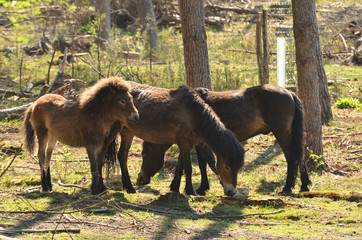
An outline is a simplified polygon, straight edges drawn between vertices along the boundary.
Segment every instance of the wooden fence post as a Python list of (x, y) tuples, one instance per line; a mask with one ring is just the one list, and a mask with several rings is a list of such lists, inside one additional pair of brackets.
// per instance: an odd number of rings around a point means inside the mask
[(263, 78), (263, 83), (265, 84), (269, 83), (269, 71), (268, 67), (269, 63), (269, 46), (268, 39), (267, 26), (268, 28), (267, 22), (268, 14), (267, 10), (263, 10), (263, 15), (262, 13), (263, 19), (263, 60), (263, 75), (262, 80)]
[(261, 45), (262, 37), (262, 29), (261, 31), (262, 25), (262, 13), (258, 11), (257, 16), (256, 35), (256, 45), (257, 61), (259, 72), (259, 80), (260, 84), (263, 84), (263, 66), (262, 49)]

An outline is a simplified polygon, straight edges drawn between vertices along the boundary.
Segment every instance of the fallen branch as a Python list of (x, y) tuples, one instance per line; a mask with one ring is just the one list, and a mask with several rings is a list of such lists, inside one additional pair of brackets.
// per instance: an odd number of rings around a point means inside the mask
[(66, 184), (62, 183), (60, 179), (59, 179), (57, 183), (58, 183), (59, 186), (66, 187), (70, 187), (79, 188), (83, 190), (88, 190), (90, 189), (74, 184)]
[(20, 155), (22, 147), (22, 143), (18, 151), (15, 153), (13, 158), (9, 164), (4, 170), (1, 174), (0, 177), (1, 178), (9, 168), (12, 164), (17, 156)]
[(0, 89), (0, 96), (3, 97), (19, 96), (20, 97), (30, 97), (33, 95), (24, 92), (22, 93), (23, 92), (11, 91), (13, 90)]
[(342, 134), (343, 133), (339, 134), (331, 135), (325, 135), (321, 137), (323, 138), (337, 138), (342, 137), (353, 136), (362, 135), (362, 130), (361, 132), (357, 132)]
[(221, 215), (207, 216), (207, 218), (224, 218), (222, 219), (229, 218), (243, 218), (251, 216), (255, 216), (270, 215), (279, 213), (284, 211), (283, 208), (282, 210), (274, 211), (276, 212), (260, 213), (252, 213), (248, 214), (232, 215)]
[(2, 235), (0, 235), (0, 240), (16, 240), (19, 238), (13, 238)]
[(27, 108), (27, 107), (31, 105), (31, 103), (20, 106), (6, 109), (4, 109), (0, 110), (0, 120), (7, 119), (13, 119), (20, 118), (24, 113), (24, 112)]
[(82, 224), (86, 224), (102, 226), (107, 227), (119, 229), (127, 229), (132, 228), (138, 225), (134, 225), (126, 227), (122, 227), (108, 224), (95, 222), (79, 220), (75, 219), (72, 219), (67, 216), (64, 216), (64, 217), (67, 221), (62, 222), (60, 223), (65, 223)]
[(338, 35), (341, 39), (344, 46), (344, 48), (346, 52), (348, 51), (348, 47), (346, 41), (344, 37), (341, 33), (338, 33)]
[(106, 203), (107, 202), (105, 199), (105, 201), (92, 205), (88, 207), (82, 208), (82, 209), (65, 212), (53, 211), (43, 211), (39, 210), (27, 211), (12, 211), (0, 210), (0, 213), (15, 214), (20, 214), (18, 213), (25, 214), (72, 214), (74, 213), (86, 211), (86, 210), (91, 209), (97, 207)]
[(28, 233), (43, 233), (47, 232), (56, 233), (68, 232), (75, 233), (80, 233), (80, 229), (78, 228), (64, 228), (62, 229), (0, 229), (0, 233), (11, 234)]
[(240, 225), (261, 225), (265, 226), (272, 225), (270, 226), (281, 225), (287, 225), (287, 226), (290, 224), (286, 223), (257, 223), (243, 222), (239, 222)]

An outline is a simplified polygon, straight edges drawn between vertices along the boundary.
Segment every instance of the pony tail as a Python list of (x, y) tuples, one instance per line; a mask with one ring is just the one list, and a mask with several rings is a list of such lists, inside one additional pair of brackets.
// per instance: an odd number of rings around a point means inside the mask
[(23, 123), (23, 129), (25, 137), (24, 144), (25, 149), (31, 154), (33, 154), (34, 150), (35, 136), (34, 129), (30, 121), (30, 117), (32, 113), (33, 106), (31, 104), (27, 109), (25, 113), (25, 117)]
[[(299, 98), (293, 93), (292, 93), (295, 104), (295, 116), (292, 123), (292, 138), (290, 155), (295, 157), (297, 161), (295, 167), (300, 169), (302, 185), (301, 187), (301, 191), (308, 191), (308, 185), (312, 183), (308, 176), (307, 169), (305, 164), (304, 149), (304, 137), (303, 120), (304, 122), (303, 113), (303, 107), (301, 102)], [(295, 171), (295, 175), (297, 175), (298, 171)]]
[(297, 159), (297, 165), (298, 165), (302, 162), (304, 150), (304, 144), (303, 137), (304, 139), (303, 120), (303, 107), (301, 102), (297, 96), (293, 93), (292, 92), (294, 102), (295, 104), (295, 115), (292, 124), (292, 142), (291, 146), (292, 146), (291, 152), (291, 156), (298, 156)]

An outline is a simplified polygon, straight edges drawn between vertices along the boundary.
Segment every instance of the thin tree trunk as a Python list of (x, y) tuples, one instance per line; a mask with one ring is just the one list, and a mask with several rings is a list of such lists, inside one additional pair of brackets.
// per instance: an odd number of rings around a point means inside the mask
[(110, 39), (109, 38), (109, 34), (108, 32), (111, 28), (111, 13), (110, 0), (96, 0), (96, 10), (97, 14), (99, 17), (103, 15), (105, 15), (104, 16), (101, 21), (99, 28), (99, 31), (98, 36), (106, 40)]
[(321, 59), (317, 56), (321, 55), (318, 31), (318, 27), (316, 17), (315, 0), (292, 0), (293, 16), (293, 27), (295, 39), (296, 53), (296, 58), (299, 95), (304, 104), (304, 115), (305, 143), (305, 160), (308, 167), (315, 171), (317, 167), (323, 166), (323, 162), (315, 161), (315, 158), (311, 158), (311, 151), (316, 156), (322, 156), (323, 154), (322, 138), (321, 115), (321, 111), (319, 93), (319, 67)]
[(211, 89), (211, 85), (209, 65), (207, 45), (207, 41), (204, 17), (203, 0), (179, 0), (179, 4), (181, 17), (181, 21), (184, 50), (184, 56), (186, 72), (186, 83), (191, 87), (203, 87)]
[(142, 33), (145, 29), (147, 32), (147, 34), (149, 38), (149, 43), (151, 47), (152, 48), (156, 48), (158, 45), (158, 41), (157, 30), (154, 12), (153, 9), (152, 1), (150, 0), (137, 0), (137, 10), (140, 21), (141, 29)]

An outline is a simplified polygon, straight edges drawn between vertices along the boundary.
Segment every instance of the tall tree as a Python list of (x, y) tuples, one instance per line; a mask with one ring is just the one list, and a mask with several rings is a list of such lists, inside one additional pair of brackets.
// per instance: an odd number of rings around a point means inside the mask
[(323, 156), (322, 135), (321, 116), (320, 95), (319, 91), (320, 83), (319, 79), (322, 62), (321, 53), (316, 15), (315, 0), (292, 0), (293, 20), (293, 26), (296, 50), (296, 59), (298, 82), (298, 87), (299, 95), (304, 104), (305, 118), (304, 124), (305, 134), (305, 159), (307, 166), (315, 170), (318, 163), (315, 161), (311, 161), (311, 151), (316, 155)]
[(111, 28), (111, 13), (110, 0), (96, 0), (95, 6), (97, 15), (99, 17), (103, 16), (101, 19), (100, 25), (99, 28), (98, 36), (104, 39), (108, 40), (109, 36), (109, 34), (108, 32)]
[(149, 35), (149, 43), (152, 48), (154, 48), (158, 46), (158, 41), (156, 24), (155, 17), (153, 9), (152, 0), (137, 0), (136, 2), (137, 10), (141, 27), (142, 27), (142, 33), (145, 29), (147, 32), (148, 37)]
[(211, 89), (211, 85), (209, 65), (207, 45), (207, 41), (204, 17), (203, 0), (179, 0), (179, 5), (181, 17), (181, 23), (183, 40), (184, 50), (184, 57), (186, 72), (186, 84), (192, 87), (205, 87)]

